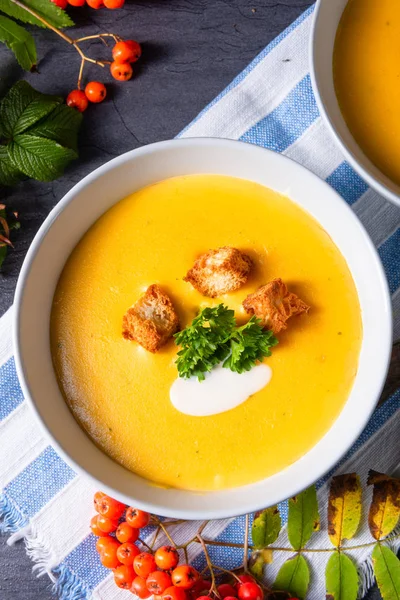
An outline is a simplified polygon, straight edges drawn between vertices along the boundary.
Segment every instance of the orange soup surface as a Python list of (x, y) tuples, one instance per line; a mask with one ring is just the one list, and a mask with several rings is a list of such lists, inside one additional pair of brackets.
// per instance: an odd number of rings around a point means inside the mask
[[(356, 374), (362, 334), (360, 310), (356, 289), (345, 260), (329, 236), (314, 219), (291, 200), (260, 185), (245, 180), (213, 175), (194, 175), (166, 180), (141, 190), (117, 203), (87, 231), (68, 259), (57, 286), (51, 318), (51, 340), (54, 365), (65, 400), (82, 427), (101, 449), (128, 469), (160, 485), (195, 490), (213, 490), (251, 483), (276, 473), (296, 461), (318, 442), (335, 421), (348, 397)], [(249, 319), (241, 305), (244, 298), (265, 283), (278, 276), (311, 307), (308, 314), (292, 318), (266, 362), (273, 369), (270, 383), (236, 408), (207, 418), (188, 416), (173, 407), (168, 393), (178, 373), (174, 362), (178, 351), (172, 339), (160, 352), (153, 354), (122, 337), (122, 316), (151, 283), (158, 283), (170, 296), (185, 327), (202, 307), (224, 303), (234, 310), (239, 324)], [(236, 292), (215, 299), (205, 298), (182, 279), (200, 253), (223, 246), (234, 246), (250, 255), (255, 265), (247, 284)]]
[(399, 114), (400, 98), (400, 3), (396, 0), (349, 0), (341, 18), (335, 42), (333, 68), (336, 93), (343, 116), (352, 134), (363, 151), (376, 166), (394, 182), (400, 185), (400, 118)]

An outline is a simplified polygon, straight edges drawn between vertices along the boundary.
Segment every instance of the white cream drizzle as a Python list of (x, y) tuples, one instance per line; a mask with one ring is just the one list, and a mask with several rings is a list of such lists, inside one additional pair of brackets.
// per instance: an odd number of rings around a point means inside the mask
[(272, 369), (263, 363), (254, 367), (249, 371), (239, 374), (219, 365), (206, 375), (204, 381), (199, 382), (196, 376), (188, 379), (176, 378), (170, 389), (170, 399), (174, 407), (180, 412), (188, 415), (201, 417), (213, 415), (228, 411), (238, 406), (247, 400), (250, 396), (264, 388), (269, 382), (272, 376)]

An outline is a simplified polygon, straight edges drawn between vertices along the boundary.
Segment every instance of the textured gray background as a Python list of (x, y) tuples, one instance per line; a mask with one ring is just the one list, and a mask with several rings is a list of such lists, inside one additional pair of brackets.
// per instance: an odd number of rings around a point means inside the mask
[[(16, 250), (9, 255), (0, 275), (0, 315), (11, 305), (17, 276), (30, 242), (49, 211), (75, 183), (92, 170), (115, 156), (138, 146), (173, 137), (248, 64), (261, 49), (311, 4), (311, 0), (127, 0), (126, 7), (118, 11), (70, 9), (70, 14), (78, 24), (75, 37), (109, 30), (124, 37), (137, 39), (143, 43), (144, 56), (134, 79), (127, 83), (113, 82), (108, 74), (95, 66), (86, 71), (90, 78), (108, 82), (108, 99), (103, 104), (91, 107), (85, 112), (80, 142), (80, 159), (71, 165), (62, 178), (52, 183), (24, 182), (11, 191), (1, 192), (2, 201), (20, 213), (22, 228), (16, 241)], [(44, 92), (66, 96), (75, 86), (79, 60), (75, 51), (51, 32), (35, 30), (40, 59), (39, 72), (26, 77), (34, 87)], [(51, 592), (48, 578), (36, 579), (31, 572), (31, 563), (26, 557), (23, 544), (19, 543), (12, 548), (6, 546), (4, 536), (0, 537), (0, 600), (51, 600)], [(9, 51), (0, 45), (0, 96), (23, 75)], [(90, 49), (96, 57), (105, 50), (96, 45)]]

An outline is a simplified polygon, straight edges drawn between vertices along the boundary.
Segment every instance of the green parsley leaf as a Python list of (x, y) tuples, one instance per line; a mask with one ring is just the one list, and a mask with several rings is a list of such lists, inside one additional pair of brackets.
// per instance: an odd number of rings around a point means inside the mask
[(28, 71), (34, 70), (37, 60), (36, 46), (32, 35), (22, 27), (7, 17), (0, 15), (0, 41), (6, 44), (9, 49), (13, 52), (18, 62), (22, 68)]
[(182, 347), (178, 354), (176, 363), (180, 377), (187, 378), (197, 375), (199, 382), (205, 379), (204, 373), (208, 372), (227, 357), (230, 351), (230, 338), (235, 326), (234, 311), (221, 304), (215, 307), (204, 308), (188, 327), (174, 335), (175, 343)]
[[(60, 28), (68, 27), (74, 25), (74, 23), (67, 13), (56, 5), (50, 0), (23, 0), (23, 3), (28, 7), (34, 10), (42, 17), (55, 27)], [(23, 22), (35, 25), (44, 28), (47, 26), (23, 8), (11, 2), (11, 0), (1, 0), (0, 5), (1, 11), (11, 17)]]
[(205, 373), (211, 371), (213, 367), (222, 362), (224, 367), (238, 373), (248, 371), (265, 357), (271, 356), (271, 348), (279, 343), (271, 331), (265, 330), (260, 326), (260, 320), (253, 316), (244, 326), (236, 327), (234, 311), (221, 304), (215, 307), (203, 309), (188, 327), (175, 335), (175, 342), (180, 348), (176, 363), (180, 377), (187, 378), (196, 375), (199, 381), (205, 380)]
[(263, 329), (260, 323), (262, 322), (253, 315), (248, 322), (244, 325), (235, 329), (231, 336), (231, 353), (224, 362), (223, 367), (228, 368), (235, 372), (240, 373), (249, 370), (264, 358), (271, 356), (271, 348), (277, 344), (278, 342), (272, 331)]

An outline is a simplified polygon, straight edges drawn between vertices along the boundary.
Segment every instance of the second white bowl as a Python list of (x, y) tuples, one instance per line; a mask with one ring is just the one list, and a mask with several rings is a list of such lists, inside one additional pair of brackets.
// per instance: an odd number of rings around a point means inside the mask
[(316, 4), (310, 41), (311, 75), (313, 89), (319, 110), (331, 133), (340, 147), (346, 159), (365, 181), (380, 194), (395, 204), (400, 206), (400, 186), (397, 185), (379, 170), (363, 152), (353, 137), (342, 115), (337, 99), (334, 87), (333, 68), (333, 56), (336, 34), (340, 20), (348, 0), (318, 0)]

